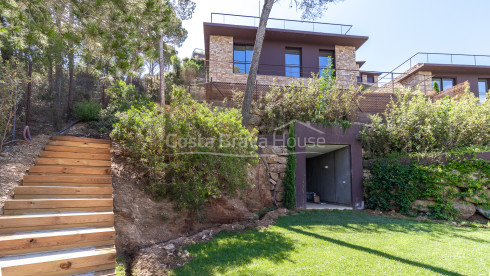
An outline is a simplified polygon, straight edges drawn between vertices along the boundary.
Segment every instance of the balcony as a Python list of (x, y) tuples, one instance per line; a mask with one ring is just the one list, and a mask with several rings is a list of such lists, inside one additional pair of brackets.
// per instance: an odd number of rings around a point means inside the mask
[[(307, 32), (347, 35), (353, 26), (351, 25), (318, 22), (294, 20), (273, 18), (269, 18), (267, 24), (267, 28), (285, 30), (289, 30)], [(260, 21), (260, 17), (251, 16), (216, 13), (211, 13), (211, 23), (243, 26), (254, 27), (258, 27)]]

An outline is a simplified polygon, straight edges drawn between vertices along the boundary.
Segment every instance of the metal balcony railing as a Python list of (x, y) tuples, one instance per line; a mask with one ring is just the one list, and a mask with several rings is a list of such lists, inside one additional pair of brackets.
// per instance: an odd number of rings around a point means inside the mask
[(409, 69), (418, 64), (426, 63), (437, 64), (459, 65), (482, 66), (490, 66), (490, 55), (477, 55), (461, 54), (439, 53), (431, 53), (419, 52), (414, 55), (408, 59), (403, 63), (394, 69), (393, 71), (404, 72)]
[[(346, 34), (350, 31), (353, 26), (352, 25), (318, 22), (285, 19), (273, 18), (269, 18), (267, 24), (267, 28), (281, 29), (285, 30), (306, 31), (310, 32), (323, 33), (347, 35)], [(260, 17), (240, 15), (217, 13), (211, 13), (211, 23), (217, 23), (235, 25), (258, 27), (260, 21)]]

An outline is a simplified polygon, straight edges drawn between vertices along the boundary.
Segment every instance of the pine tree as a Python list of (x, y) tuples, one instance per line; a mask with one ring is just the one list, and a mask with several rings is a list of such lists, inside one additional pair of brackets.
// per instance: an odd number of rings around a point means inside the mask
[(295, 150), (296, 140), (294, 128), (294, 124), (292, 122), (289, 127), (289, 135), (287, 144), (288, 154), (285, 175), (283, 182), (284, 188), (284, 200), (283, 202), (285, 207), (289, 209), (294, 209), (296, 206), (296, 192), (295, 188), (296, 184), (295, 177), (296, 163), (296, 159)]

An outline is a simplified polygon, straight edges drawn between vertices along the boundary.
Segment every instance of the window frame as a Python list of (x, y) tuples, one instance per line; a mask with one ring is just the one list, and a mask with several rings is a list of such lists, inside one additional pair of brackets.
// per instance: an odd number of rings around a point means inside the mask
[[(233, 73), (236, 74), (248, 74), (249, 72), (252, 59), (253, 55), (253, 51), (254, 45), (246, 44), (233, 44)], [(244, 47), (244, 53), (245, 61), (237, 61), (235, 58), (235, 51), (242, 51), (240, 50), (236, 50), (235, 47)], [(243, 65), (245, 66), (245, 72), (236, 72), (235, 69), (236, 64)], [(247, 59), (247, 51), (249, 51), (249, 49), (252, 53), (252, 57), (251, 55), (249, 62)], [(248, 66), (248, 71), (247, 69)]]
[[(285, 76), (287, 77), (302, 77), (303, 73), (302, 66), (302, 50), (301, 48), (293, 47), (286, 47), (285, 50), (284, 58), (285, 64)], [(299, 60), (299, 64), (298, 66), (292, 65), (288, 65), (286, 61), (286, 58), (288, 54), (288, 50), (291, 51), (298, 51)], [(297, 76), (295, 75), (288, 75), (288, 68), (297, 68), (299, 69), (299, 73)]]
[[(436, 79), (437, 81), (438, 79), (439, 89), (441, 93), (443, 91), (449, 89), (455, 86), (456, 85), (456, 81), (455, 78), (445, 77), (433, 77), (432, 80), (432, 87)], [(444, 80), (451, 80), (452, 84), (452, 86), (448, 88), (444, 87)]]
[[(489, 92), (488, 79), (478, 79), (478, 96), (480, 100), (481, 104), (482, 103), (487, 100), (487, 93)], [(480, 91), (480, 83), (483, 82), (485, 83), (485, 90), (482, 96), (482, 91)]]
[[(331, 69), (335, 70), (335, 50), (326, 50), (320, 49), (318, 53), (318, 68), (319, 66), (318, 72), (320, 77), (322, 74), (323, 69), (320, 63), (320, 58), (323, 57), (330, 57), (331, 59), (332, 66)], [(329, 53), (330, 55), (331, 56), (326, 55), (322, 56), (322, 53)], [(335, 76), (335, 73), (334, 74)]]

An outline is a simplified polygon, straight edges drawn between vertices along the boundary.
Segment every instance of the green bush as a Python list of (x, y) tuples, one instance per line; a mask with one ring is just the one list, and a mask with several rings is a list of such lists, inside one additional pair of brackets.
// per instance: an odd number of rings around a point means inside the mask
[(296, 184), (295, 174), (296, 166), (296, 159), (295, 150), (296, 140), (294, 128), (294, 124), (292, 122), (289, 127), (289, 133), (287, 145), (288, 152), (287, 163), (285, 172), (285, 176), (283, 181), (284, 189), (284, 196), (283, 203), (285, 207), (291, 210), (296, 208), (296, 192), (295, 188)]
[(241, 116), (238, 109), (224, 109), (212, 108), (208, 103), (198, 103), (190, 98), (184, 91), (176, 89), (172, 92), (174, 96), (170, 109), (161, 110), (155, 105), (145, 106), (140, 109), (133, 107), (126, 111), (118, 114), (119, 121), (115, 125), (110, 137), (120, 143), (129, 155), (140, 161), (149, 171), (152, 179), (147, 189), (158, 197), (167, 196), (174, 200), (177, 207), (195, 211), (211, 198), (217, 198), (233, 193), (239, 188), (244, 188), (248, 186), (248, 168), (257, 162), (256, 131), (252, 132), (241, 126)]
[(434, 82), (433, 86), (433, 90), (437, 92), (438, 94), (440, 91), (440, 90), (439, 86), (437, 82)]
[[(339, 86), (334, 78), (327, 75), (326, 77), (319, 77), (313, 76), (307, 80), (305, 84), (294, 81), (287, 86), (279, 86), (274, 84), (270, 86), (270, 91), (252, 102), (252, 114), (264, 114), (260, 131), (269, 133), (279, 126), (281, 126), (293, 120), (297, 120), (305, 122), (313, 122), (323, 124), (334, 124), (347, 126), (358, 117), (358, 106), (362, 88), (359, 86), (350, 85), (349, 89), (344, 89)], [(235, 107), (241, 107), (244, 95), (244, 91), (235, 91), (233, 96), (232, 103)]]
[(393, 159), (379, 159), (374, 162), (371, 168), (371, 176), (366, 178), (364, 184), (366, 203), (366, 208), (388, 211), (393, 209), (407, 215), (413, 214), (412, 205), (415, 200), (431, 199), (435, 203), (429, 207), (427, 214), (434, 218), (441, 219), (452, 219), (458, 214), (452, 205), (453, 201), (470, 198), (474, 202), (486, 208), (490, 208), (490, 199), (486, 190), (490, 189), (490, 161), (475, 159), (468, 160), (453, 156), (451, 161), (446, 164), (436, 164), (424, 166), (415, 161), (405, 165)]
[(100, 120), (91, 122), (91, 127), (95, 128), (102, 132), (112, 130), (113, 126), (119, 120), (116, 116), (117, 113), (124, 112), (133, 107), (137, 109), (145, 108), (150, 108), (153, 104), (152, 100), (145, 94), (141, 92), (133, 85), (129, 85), (122, 81), (117, 81), (114, 85), (105, 90), (110, 99), (110, 101), (106, 109), (101, 110), (100, 115)]
[(368, 158), (383, 156), (392, 152), (424, 153), (431, 152), (444, 152), (464, 147), (475, 146), (485, 146), (490, 145), (490, 101), (480, 104), (478, 99), (471, 92), (456, 98), (447, 98), (434, 102), (428, 97), (418, 92), (400, 91), (395, 98), (389, 105), (383, 116), (375, 115), (370, 116), (372, 123), (364, 128), (361, 134), (361, 139)]
[(94, 121), (99, 120), (100, 116), (101, 109), (101, 105), (98, 103), (94, 101), (85, 101), (81, 102), (78, 102), (74, 104), (73, 109), (73, 116), (78, 119), (82, 121)]

